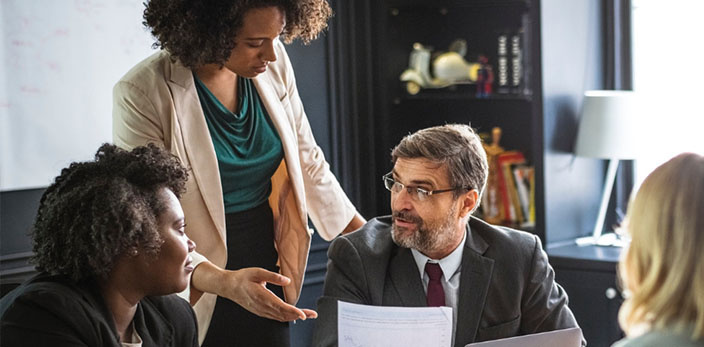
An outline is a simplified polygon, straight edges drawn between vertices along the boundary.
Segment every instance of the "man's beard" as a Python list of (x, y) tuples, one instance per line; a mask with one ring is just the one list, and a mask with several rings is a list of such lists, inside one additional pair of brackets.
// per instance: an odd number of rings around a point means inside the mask
[(453, 241), (456, 226), (455, 214), (457, 210), (457, 205), (453, 203), (452, 207), (444, 218), (427, 224), (421, 217), (412, 214), (405, 210), (397, 211), (393, 211), (392, 216), (394, 219), (399, 218), (412, 223), (416, 225), (417, 229), (415, 232), (409, 234), (407, 228), (399, 228), (394, 221), (392, 225), (392, 238), (395, 244), (401, 247), (415, 249), (425, 254), (433, 253), (435, 251), (448, 247)]

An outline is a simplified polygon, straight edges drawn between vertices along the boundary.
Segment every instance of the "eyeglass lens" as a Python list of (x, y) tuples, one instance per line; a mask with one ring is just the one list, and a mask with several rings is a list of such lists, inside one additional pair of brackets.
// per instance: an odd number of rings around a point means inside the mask
[(416, 187), (407, 187), (403, 184), (394, 180), (394, 179), (388, 176), (384, 176), (383, 178), (386, 189), (394, 193), (399, 193), (405, 188), (411, 197), (411, 198), (419, 201), (423, 201), (427, 196), (427, 194), (423, 192)]

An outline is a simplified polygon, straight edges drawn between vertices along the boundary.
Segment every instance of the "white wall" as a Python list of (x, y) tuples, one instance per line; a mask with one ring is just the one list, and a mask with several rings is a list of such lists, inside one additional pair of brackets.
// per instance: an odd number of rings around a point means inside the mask
[(48, 186), (62, 168), (72, 161), (90, 159), (101, 143), (111, 141), (112, 86), (131, 67), (152, 53), (151, 45), (154, 41), (141, 23), (143, 8), (142, 1), (133, 0), (0, 0), (0, 35), (2, 42), (0, 49), (0, 190), (10, 190)]
[(704, 0), (671, 0), (665, 1), (633, 0), (633, 44), (634, 90), (646, 96), (650, 115), (643, 115), (658, 121), (659, 136), (652, 139), (654, 146), (637, 161), (637, 178), (638, 184), (656, 167), (680, 152), (689, 151), (704, 155), (704, 101), (704, 69), (701, 65), (704, 57), (704, 23), (701, 19), (704, 8)]

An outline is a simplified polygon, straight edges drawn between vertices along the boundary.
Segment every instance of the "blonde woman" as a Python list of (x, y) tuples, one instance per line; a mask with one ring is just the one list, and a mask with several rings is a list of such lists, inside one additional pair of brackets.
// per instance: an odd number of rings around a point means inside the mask
[(704, 346), (704, 241), (704, 156), (684, 152), (659, 167), (646, 178), (628, 210), (626, 228), (632, 240), (620, 263), (622, 282), (628, 295), (619, 313), (620, 323), (629, 338), (616, 343), (613, 347), (647, 346)]

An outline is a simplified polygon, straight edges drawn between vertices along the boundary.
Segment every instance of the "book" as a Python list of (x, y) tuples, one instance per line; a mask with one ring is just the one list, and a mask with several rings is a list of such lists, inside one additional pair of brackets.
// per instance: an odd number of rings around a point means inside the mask
[(534, 225), (535, 221), (533, 201), (534, 190), (531, 182), (534, 170), (532, 166), (521, 164), (513, 166), (513, 172), (517, 190), (522, 210), (524, 214), (524, 218), (522, 226), (527, 226)]
[(512, 224), (519, 224), (525, 221), (524, 217), (525, 215), (523, 212), (521, 203), (518, 195), (517, 188), (517, 183), (514, 178), (513, 169), (513, 164), (507, 164), (502, 166), (504, 173), (504, 177), (506, 181), (506, 186), (508, 194), (510, 201), (511, 210), (512, 214), (510, 222)]
[(502, 93), (507, 93), (509, 85), (509, 65), (508, 42), (508, 35), (504, 34), (500, 34), (497, 39), (497, 81), (496, 79), (497, 87), (497, 92)]
[(524, 93), (525, 81), (525, 75), (523, 66), (524, 62), (523, 42), (524, 38), (522, 28), (516, 32), (502, 33), (497, 37), (496, 88), (497, 93), (520, 95)]
[(530, 196), (529, 215), (528, 222), (534, 225), (536, 220), (535, 211), (535, 170), (536, 169), (532, 168), (528, 171), (528, 175), (530, 191), (529, 196)]
[(525, 164), (525, 157), (520, 151), (507, 151), (497, 156), (498, 175), (497, 176), (499, 188), (504, 214), (504, 222), (509, 223), (520, 223), (519, 216), (519, 212), (515, 209), (520, 208), (517, 203), (518, 199), (514, 182), (511, 171), (511, 164)]
[(519, 34), (511, 35), (510, 42), (510, 85), (512, 89), (515, 94), (520, 94), (520, 87), (522, 86), (523, 78), (523, 71), (522, 67), (523, 61), (523, 53), (521, 36)]

